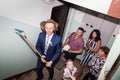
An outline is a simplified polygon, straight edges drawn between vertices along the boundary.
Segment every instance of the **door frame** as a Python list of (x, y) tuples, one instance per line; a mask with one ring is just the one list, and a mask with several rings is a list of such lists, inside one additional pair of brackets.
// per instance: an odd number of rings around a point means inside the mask
[(111, 69), (107, 74), (105, 78), (105, 80), (111, 80), (118, 68), (119, 68), (120, 64), (120, 54), (117, 59), (113, 65)]

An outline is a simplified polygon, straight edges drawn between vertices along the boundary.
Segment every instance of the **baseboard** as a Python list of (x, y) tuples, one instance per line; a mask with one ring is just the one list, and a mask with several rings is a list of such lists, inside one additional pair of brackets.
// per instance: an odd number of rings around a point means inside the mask
[(31, 69), (27, 71), (17, 74), (13, 76), (9, 77), (3, 80), (12, 80), (14, 78), (18, 78), (22, 76), (24, 74), (26, 74), (36, 69), (34, 68), (32, 69)]

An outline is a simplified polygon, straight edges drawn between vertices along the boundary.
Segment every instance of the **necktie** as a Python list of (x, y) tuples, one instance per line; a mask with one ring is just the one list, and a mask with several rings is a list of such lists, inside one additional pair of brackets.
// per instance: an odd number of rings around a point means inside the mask
[(49, 36), (45, 37), (47, 38), (45, 44), (45, 49), (44, 54), (46, 55), (49, 45)]
[(72, 71), (70, 71), (70, 72), (72, 76)]

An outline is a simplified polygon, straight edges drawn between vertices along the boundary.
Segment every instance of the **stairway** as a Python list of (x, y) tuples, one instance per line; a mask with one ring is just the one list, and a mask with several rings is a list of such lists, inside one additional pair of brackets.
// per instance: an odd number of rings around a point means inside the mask
[(36, 70), (30, 70), (32, 71), (28, 71), (24, 73), (22, 73), (18, 75), (14, 76), (10, 78), (4, 79), (7, 80), (36, 80), (37, 76), (36, 72), (34, 71)]
[[(32, 70), (19, 74), (9, 78), (3, 80), (36, 80), (37, 76), (35, 69), (32, 69)], [(62, 80), (63, 73), (64, 67), (61, 69), (57, 69), (55, 66), (54, 71), (54, 75), (53, 80)], [(49, 74), (45, 66), (43, 69), (44, 79), (42, 80), (47, 80), (49, 76)], [(80, 63), (79, 65), (80, 61), (79, 60), (75, 60), (74, 63), (77, 68), (80, 67)], [(82, 78), (87, 71), (87, 69), (84, 69), (82, 75), (81, 74), (80, 79), (77, 80), (82, 80)], [(63, 57), (61, 59), (65, 60), (63, 58)], [(59, 61), (58, 62), (59, 64)]]

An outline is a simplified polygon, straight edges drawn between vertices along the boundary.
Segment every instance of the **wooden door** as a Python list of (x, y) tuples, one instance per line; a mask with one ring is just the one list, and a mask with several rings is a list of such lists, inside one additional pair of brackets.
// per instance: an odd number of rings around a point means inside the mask
[(54, 21), (58, 22), (59, 26), (59, 29), (56, 33), (62, 37), (63, 35), (64, 30), (65, 26), (68, 13), (69, 9), (69, 6), (67, 5), (63, 5), (59, 6), (53, 7), (51, 15), (51, 19), (56, 20)]

